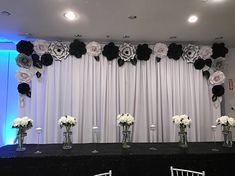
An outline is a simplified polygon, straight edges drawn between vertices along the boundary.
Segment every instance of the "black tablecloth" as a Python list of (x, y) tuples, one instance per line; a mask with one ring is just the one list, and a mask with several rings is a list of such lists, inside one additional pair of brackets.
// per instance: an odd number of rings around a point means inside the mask
[[(126, 176), (133, 175), (137, 176), (141, 175), (146, 176), (170, 176), (170, 166), (201, 171), (203, 170), (206, 172), (206, 176), (228, 176), (235, 168), (235, 147), (229, 148), (222, 147), (222, 143), (217, 143), (218, 152), (214, 152), (210, 149), (214, 148), (213, 143), (203, 142), (199, 143), (189, 143), (189, 147), (186, 149), (182, 149), (178, 147), (177, 143), (132, 143), (130, 149), (122, 149), (121, 144), (120, 143), (94, 144), (73, 144), (73, 148), (70, 150), (63, 150), (61, 144), (45, 144), (41, 145), (29, 144), (25, 145), (27, 150), (23, 152), (15, 152), (16, 145), (8, 145), (0, 148), (0, 173), (7, 173), (6, 176), (15, 175), (19, 175), (20, 172), (23, 175), (39, 176), (51, 174), (59, 176), (61, 175), (66, 176), (88, 176), (93, 174), (107, 171), (111, 169), (113, 172), (113, 176)], [(43, 152), (41, 154), (37, 154), (33, 153), (38, 149)], [(95, 148), (100, 153), (91, 153)], [(154, 147), (158, 150), (150, 150), (151, 147)]]

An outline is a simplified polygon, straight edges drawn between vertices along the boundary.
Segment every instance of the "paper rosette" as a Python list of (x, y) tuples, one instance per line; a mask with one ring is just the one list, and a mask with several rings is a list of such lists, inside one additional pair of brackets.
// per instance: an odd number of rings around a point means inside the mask
[(211, 85), (219, 85), (223, 84), (225, 80), (225, 76), (223, 72), (219, 71), (214, 72), (209, 78), (209, 81)]
[(160, 43), (156, 43), (154, 47), (154, 55), (157, 57), (162, 59), (163, 57), (167, 56), (168, 50), (168, 48), (166, 44)]
[(29, 83), (32, 79), (33, 75), (31, 71), (32, 70), (22, 68), (21, 69), (17, 71), (16, 76), (17, 80), (21, 83)]
[(199, 57), (205, 60), (210, 58), (211, 57), (213, 53), (212, 52), (212, 48), (207, 46), (202, 46), (200, 49), (198, 55), (199, 53)]
[(98, 43), (94, 41), (89, 43), (86, 45), (86, 47), (88, 55), (95, 57), (100, 55), (101, 53), (101, 45)]
[(49, 46), (48, 52), (49, 50), (49, 52), (53, 57), (56, 61), (60, 61), (64, 60), (68, 57), (69, 53), (69, 49), (67, 44), (63, 42), (51, 42)]
[(213, 59), (212, 63), (212, 67), (211, 65), (212, 69), (217, 70), (224, 70), (225, 64), (225, 58), (221, 57), (220, 58), (214, 59)]
[(43, 54), (48, 52), (49, 44), (50, 46), (49, 42), (48, 42), (44, 40), (36, 40), (34, 43), (34, 50), (36, 53), (37, 54), (41, 56), (42, 54), (43, 56)]
[(124, 44), (120, 46), (119, 51), (120, 51), (119, 54), (120, 58), (125, 61), (130, 61), (135, 58), (136, 52), (136, 51), (135, 47), (128, 43), (124, 43)]
[(22, 53), (21, 53), (17, 56), (16, 61), (17, 65), (20, 67), (22, 67), (28, 69), (30, 68), (32, 64), (32, 60), (26, 55)]
[(183, 50), (183, 54), (182, 57), (186, 62), (190, 63), (194, 63), (194, 62), (198, 57), (199, 47), (194, 45), (188, 44), (190, 45), (185, 46)]

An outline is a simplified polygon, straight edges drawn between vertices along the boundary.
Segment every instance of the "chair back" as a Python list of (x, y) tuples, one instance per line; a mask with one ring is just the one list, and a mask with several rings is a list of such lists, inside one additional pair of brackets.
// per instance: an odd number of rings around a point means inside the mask
[(112, 170), (109, 170), (109, 172), (102, 173), (94, 175), (95, 176), (112, 176)]
[(171, 172), (171, 176), (205, 176), (205, 171), (200, 172), (196, 171), (183, 169), (175, 168), (172, 166), (170, 168)]

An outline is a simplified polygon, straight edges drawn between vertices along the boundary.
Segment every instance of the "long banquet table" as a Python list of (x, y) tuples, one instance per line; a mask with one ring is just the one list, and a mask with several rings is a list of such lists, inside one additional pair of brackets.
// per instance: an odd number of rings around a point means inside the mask
[[(70, 150), (63, 150), (61, 144), (42, 144), (38, 146), (35, 144), (26, 144), (26, 151), (22, 152), (15, 152), (16, 145), (8, 145), (0, 148), (0, 175), (4, 175), (3, 173), (8, 176), (15, 175), (21, 175), (40, 176), (44, 175), (69, 176), (90, 176), (96, 173), (112, 170), (114, 176), (127, 176), (131, 175), (140, 176), (170, 176), (170, 165), (180, 168), (184, 168), (201, 171), (205, 170), (207, 176), (228, 176), (230, 172), (235, 172), (235, 145), (231, 148), (226, 148), (222, 147), (222, 143), (218, 142), (216, 145), (219, 150), (218, 152), (212, 151), (213, 143), (207, 142), (191, 142), (186, 150), (178, 147), (177, 143), (132, 143), (130, 149), (122, 149), (121, 144), (117, 143), (81, 144), (73, 144), (73, 148)], [(33, 153), (38, 149), (43, 152), (39, 154)], [(91, 153), (94, 149), (98, 150), (98, 153)], [(150, 150), (151, 147), (154, 147), (158, 150)]]

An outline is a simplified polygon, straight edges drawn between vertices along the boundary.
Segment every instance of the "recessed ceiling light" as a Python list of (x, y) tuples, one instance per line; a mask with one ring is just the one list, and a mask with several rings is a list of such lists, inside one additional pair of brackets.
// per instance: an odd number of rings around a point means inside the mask
[(223, 39), (223, 36), (219, 36), (221, 37), (216, 37), (215, 40), (219, 40)]
[(127, 17), (130, 19), (136, 19), (138, 17), (136, 16), (132, 15)]
[(128, 35), (123, 35), (123, 38), (130, 38), (130, 36)]
[(170, 36), (169, 39), (176, 39), (178, 37), (174, 36)]
[(198, 18), (196, 15), (191, 15), (188, 19), (189, 24), (190, 23), (194, 23), (197, 22)]
[(74, 37), (81, 37), (83, 36), (79, 34), (75, 34)]
[(77, 18), (77, 14), (75, 12), (71, 11), (68, 11), (64, 13), (64, 17), (69, 20), (72, 21), (73, 21)]
[(2, 16), (10, 16), (12, 14), (10, 12), (6, 11), (1, 11), (0, 14)]

